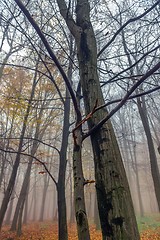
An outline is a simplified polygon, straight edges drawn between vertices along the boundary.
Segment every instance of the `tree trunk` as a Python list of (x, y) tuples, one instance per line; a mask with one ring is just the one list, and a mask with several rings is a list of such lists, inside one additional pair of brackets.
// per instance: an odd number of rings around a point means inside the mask
[(147, 140), (149, 152), (151, 168), (151, 171), (154, 184), (155, 192), (157, 200), (159, 210), (160, 212), (160, 175), (158, 166), (157, 159), (155, 152), (154, 146), (151, 133), (147, 116), (146, 107), (144, 97), (142, 97), (137, 99), (137, 104), (139, 112), (141, 118), (145, 133)]
[(13, 189), (12, 194), (10, 199), (10, 203), (7, 211), (5, 222), (6, 225), (9, 225), (11, 222), (11, 218), (13, 207), (14, 200), (15, 196), (14, 190)]
[(140, 187), (140, 183), (138, 170), (137, 161), (136, 150), (136, 146), (134, 146), (134, 153), (135, 167), (136, 182), (137, 187), (138, 197), (139, 204), (140, 216), (143, 217), (144, 215), (144, 211), (142, 199)]
[(22, 220), (23, 212), (25, 201), (25, 200), (24, 198), (20, 208), (18, 218), (17, 234), (17, 236), (21, 236), (22, 232)]
[(24, 206), (25, 198), (26, 200), (26, 195), (28, 191), (28, 185), (30, 177), (32, 162), (33, 162), (33, 158), (31, 157), (29, 161), (26, 173), (24, 179), (21, 190), (18, 200), (16, 207), (16, 208), (12, 222), (11, 229), (9, 230), (14, 231), (15, 231), (17, 227), (17, 223), (19, 214), (21, 209), (22, 209), (22, 206)]
[(16, 178), (19, 165), (20, 161), (20, 155), (22, 148), (23, 144), (23, 140), (26, 127), (26, 121), (24, 121), (24, 122), (20, 138), (20, 141), (17, 154), (13, 167), (13, 168), (8, 185), (3, 199), (0, 211), (0, 229), (1, 229), (4, 218), (7, 208), (12, 192), (14, 187)]
[(28, 187), (27, 189), (25, 201), (24, 212), (23, 220), (23, 224), (27, 224), (28, 218), (28, 212), (29, 198), (28, 200), (29, 194), (30, 182), (30, 178), (29, 180)]
[(125, 137), (123, 137), (123, 143), (124, 151), (125, 159), (124, 157), (125, 162), (125, 166), (128, 177), (128, 182), (131, 184), (132, 179), (131, 174), (131, 165), (129, 155), (129, 145), (128, 147), (129, 143), (127, 145), (127, 141)]
[(34, 175), (35, 173), (34, 178), (35, 176), (34, 181), (33, 196), (33, 213), (32, 220), (35, 221), (36, 221), (36, 220), (37, 214), (36, 216), (37, 212), (37, 204), (36, 206), (37, 202), (37, 198), (38, 200), (37, 195), (37, 175), (36, 177), (37, 174), (35, 170), (35, 172)]
[(100, 222), (98, 209), (97, 198), (96, 193), (95, 195), (94, 209), (94, 223), (96, 227), (96, 230), (100, 230)]
[(74, 207), (73, 192), (73, 188), (72, 190), (73, 187), (72, 174), (70, 171), (70, 179), (69, 177), (70, 185), (70, 196), (69, 200), (70, 206), (70, 219), (69, 222), (71, 226), (75, 221), (74, 211)]
[(75, 213), (77, 225), (78, 237), (79, 240), (90, 240), (90, 238), (88, 222), (86, 211), (84, 193), (84, 186), (85, 182), (83, 174), (82, 163), (82, 155), (81, 157), (82, 151), (82, 131), (81, 127), (80, 127), (73, 131), (74, 144), (73, 155), (73, 168), (74, 188), (74, 195)]
[(61, 148), (60, 153), (60, 160), (59, 171), (57, 187), (57, 191), (58, 211), (58, 219), (59, 233), (58, 238), (59, 236), (59, 240), (63, 239), (66, 240), (68, 239), (67, 220), (66, 212), (66, 208), (65, 189), (65, 183), (66, 167), (67, 161), (66, 159), (68, 142), (69, 130), (69, 120), (70, 106), (70, 102), (68, 92), (66, 89), (66, 97), (64, 109), (64, 115), (63, 132)]
[[(57, 191), (58, 211), (58, 217), (59, 235), (59, 240), (63, 239), (64, 240), (68, 240), (67, 220), (66, 209), (65, 189), (65, 177), (66, 173), (67, 157), (67, 150), (68, 144), (69, 130), (70, 124), (69, 120), (70, 114), (70, 96), (68, 90), (69, 89), (66, 89), (66, 93), (64, 105), (64, 118), (63, 125), (62, 140), (60, 152), (60, 160), (59, 171), (57, 187)], [(69, 59), (68, 73), (67, 74), (69, 79), (72, 79), (73, 63), (71, 59)], [(74, 59), (74, 56), (72, 40), (72, 36), (71, 35), (70, 42), (70, 54), (72, 59)]]
[(160, 147), (159, 145), (157, 149), (159, 153), (160, 155)]
[(40, 214), (39, 221), (41, 221), (41, 223), (44, 219), (45, 205), (47, 195), (47, 191), (49, 184), (49, 176), (46, 175), (44, 181), (44, 186), (43, 190), (42, 199), (40, 210)]
[[(120, 153), (116, 138), (110, 121), (108, 121), (102, 128), (96, 131), (91, 135), (91, 139), (94, 155), (95, 169), (96, 187), (99, 211), (102, 231), (103, 240), (120, 239), (118, 240), (125, 239), (139, 239), (139, 235), (132, 202), (127, 179)], [(95, 36), (90, 22), (89, 13), (90, 10), (88, 1), (85, 0), (81, 1), (77, 1), (77, 25), (80, 27), (82, 32), (80, 37), (77, 41), (77, 46), (79, 65), (81, 83), (83, 92), (86, 114), (91, 113), (95, 106), (97, 101), (99, 106), (100, 105), (104, 104), (104, 101), (97, 72), (97, 53)], [(107, 114), (107, 109), (101, 109), (93, 115), (91, 119), (88, 121), (89, 129), (93, 127), (103, 119)]]

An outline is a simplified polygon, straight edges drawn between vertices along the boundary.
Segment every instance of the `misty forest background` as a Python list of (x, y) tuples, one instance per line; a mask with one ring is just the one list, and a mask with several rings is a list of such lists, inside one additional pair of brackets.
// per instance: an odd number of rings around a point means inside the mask
[[(94, 118), (94, 114), (107, 108), (113, 128), (119, 146), (129, 185), (136, 216), (141, 217), (148, 215), (159, 214), (160, 206), (160, 177), (159, 173), (160, 151), (160, 83), (159, 79), (160, 57), (160, 1), (150, 0), (118, 0), (101, 0), (83, 1), (68, 0), (64, 1), (36, 0), (25, 0), (21, 9), (18, 0), (0, 0), (0, 204), (0, 227), (7, 225), (20, 236), (23, 231), (22, 225), (31, 222), (53, 221), (59, 223), (59, 239), (67, 240), (67, 231), (65, 227), (65, 218), (68, 224), (76, 223), (80, 224), (75, 211), (76, 186), (75, 169), (78, 165), (74, 166), (76, 146), (78, 137), (77, 129), (81, 127), (82, 155), (83, 172), (82, 170), (83, 186), (85, 198), (85, 207), (89, 224), (95, 224), (98, 230), (101, 222), (103, 239), (115, 239), (105, 237), (113, 234), (118, 228), (110, 232), (105, 233), (103, 226), (103, 217), (99, 219), (98, 204), (102, 199), (96, 197), (96, 166), (94, 148), (94, 139), (90, 140), (95, 134), (91, 127), (90, 119)], [(97, 68), (99, 82), (103, 95), (105, 106), (95, 98), (90, 98), (91, 106), (88, 111), (85, 96), (85, 92), (82, 57), (87, 65), (92, 57), (88, 37), (87, 26), (89, 20), (93, 26), (97, 50)], [(81, 26), (84, 33), (80, 45), (71, 22)], [(55, 56), (51, 55), (41, 36), (44, 36)], [(82, 8), (85, 21), (80, 21), (79, 8)], [(79, 239), (89, 239), (89, 235), (85, 238), (78, 232)], [(112, 225), (120, 225), (122, 224), (112, 221)], [(123, 220), (119, 217), (113, 217), (118, 221)], [(77, 108), (81, 113), (81, 120), (79, 117)], [(65, 236), (61, 236), (63, 230)], [(100, 124), (99, 129), (104, 127)], [(68, 81), (64, 80), (66, 75)], [(90, 9), (85, 7), (90, 5)], [(141, 84), (137, 84), (141, 80)]]

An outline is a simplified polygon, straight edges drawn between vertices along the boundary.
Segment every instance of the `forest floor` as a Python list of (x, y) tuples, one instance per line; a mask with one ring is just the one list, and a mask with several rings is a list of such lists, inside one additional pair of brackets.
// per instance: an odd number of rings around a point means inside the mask
[[(9, 227), (5, 226), (3, 228), (0, 234), (0, 240), (57, 240), (58, 238), (58, 229), (57, 224), (55, 224), (48, 222), (44, 222), (42, 223), (33, 223), (23, 226), (23, 233), (21, 237), (17, 237), (15, 233), (9, 231)], [(138, 224), (141, 235), (141, 240), (160, 240), (160, 217), (145, 217), (143, 218), (138, 218)], [(91, 240), (101, 240), (101, 232), (96, 230), (94, 226), (90, 226)], [(76, 227), (75, 225), (71, 225), (70, 227), (69, 225), (69, 240), (78, 240), (77, 236)]]
[(137, 221), (139, 230), (141, 234), (141, 240), (160, 240), (160, 216), (159, 214), (157, 215), (148, 216), (142, 217), (137, 217)]

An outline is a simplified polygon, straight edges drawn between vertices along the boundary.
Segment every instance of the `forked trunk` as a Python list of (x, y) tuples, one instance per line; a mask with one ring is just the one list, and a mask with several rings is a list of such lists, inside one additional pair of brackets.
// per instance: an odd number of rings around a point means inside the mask
[[(109, 119), (109, 121), (91, 135), (91, 140), (93, 149), (95, 166), (96, 187), (98, 203), (103, 239), (111, 240), (115, 239), (122, 240), (138, 240), (139, 236), (130, 192), (127, 179), (119, 149), (112, 125)], [(77, 45), (78, 56), (80, 76), (83, 93), (86, 114), (90, 114), (98, 102), (99, 105), (104, 104), (104, 101), (97, 72), (97, 53), (95, 36), (93, 30), (90, 20), (89, 14), (90, 10), (88, 0), (79, 0), (77, 3), (77, 24), (81, 29), (81, 34), (79, 39), (76, 39)], [(107, 113), (107, 109), (101, 109), (90, 118), (88, 122), (89, 130), (93, 127), (105, 117)]]

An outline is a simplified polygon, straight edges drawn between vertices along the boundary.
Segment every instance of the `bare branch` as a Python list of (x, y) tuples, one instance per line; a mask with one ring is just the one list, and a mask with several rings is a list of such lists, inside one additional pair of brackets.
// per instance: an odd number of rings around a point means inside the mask
[[(143, 96), (151, 93), (156, 91), (160, 89), (160, 86), (158, 86), (154, 88), (144, 92), (134, 95), (133, 95), (127, 98), (129, 99), (126, 100), (129, 100)], [(104, 107), (106, 107), (112, 104), (117, 103), (122, 101), (122, 99), (115, 99), (117, 100), (110, 101), (105, 104), (100, 106), (96, 108), (94, 112), (95, 112), (103, 108)]]
[(111, 82), (117, 81), (116, 78), (123, 73), (124, 73), (129, 70), (135, 66), (143, 59), (148, 55), (154, 51), (158, 50), (160, 47), (160, 45), (157, 46), (153, 49), (149, 51), (144, 54), (143, 55), (143, 56), (130, 66), (127, 68), (123, 70), (110, 79), (105, 83), (104, 83), (100, 86), (102, 87), (107, 84)]
[(46, 166), (46, 164), (42, 161), (40, 160), (36, 157), (32, 155), (26, 153), (14, 151), (9, 150), (5, 150), (1, 148), (0, 149), (1, 151), (9, 153), (13, 153), (17, 154), (17, 153), (22, 155), (25, 156), (31, 157), (41, 164), (41, 166), (42, 164), (44, 168), (51, 178), (55, 184), (57, 188), (57, 183), (55, 179), (50, 172)]
[[(38, 141), (36, 142), (42, 143), (42, 144), (52, 148), (56, 150), (60, 156), (60, 152), (58, 148), (54, 147), (54, 146), (44, 142), (42, 140), (35, 138), (24, 137), (24, 139), (29, 140)], [(11, 139), (12, 139), (16, 140), (20, 138), (10, 138), (12, 137), (6, 138), (8, 137), (4, 138), (5, 137), (1, 138), (0, 139), (8, 139), (6, 140)]]
[(158, 0), (156, 3), (142, 14), (134, 18), (129, 19), (129, 20), (120, 27), (111, 39), (100, 51), (97, 55), (98, 58), (110, 44), (114, 41), (117, 36), (127, 25), (140, 19), (146, 15), (157, 6), (160, 2), (160, 0)]
[[(121, 99), (115, 99), (115, 100), (107, 102), (107, 103), (97, 107), (94, 107), (92, 111), (85, 117), (80, 122), (76, 127), (77, 128), (74, 128), (72, 132), (76, 130), (78, 127), (82, 125), (92, 117), (94, 113), (103, 108), (115, 103), (121, 102), (123, 100)], [(130, 99), (138, 98), (138, 97), (146, 95), (156, 91), (160, 89), (160, 86), (157, 87), (149, 90), (135, 95), (133, 95), (127, 98), (129, 99), (126, 100), (132, 100)], [(84, 137), (85, 140), (86, 136), (86, 134)]]
[(28, 20), (36, 31), (38, 35), (42, 41), (45, 47), (51, 58), (54, 62), (61, 74), (65, 82), (71, 96), (76, 113), (79, 115), (80, 113), (79, 106), (78, 108), (76, 97), (70, 83), (70, 81), (67, 76), (61, 65), (56, 56), (51, 48), (51, 47), (43, 33), (38, 25), (29, 12), (24, 5), (20, 0), (14, 0), (17, 4), (23, 13), (24, 13)]
[(144, 77), (140, 78), (138, 82), (136, 82), (126, 94), (124, 97), (116, 107), (104, 118), (95, 126), (83, 137), (83, 140), (89, 136), (102, 127), (104, 123), (110, 119), (126, 102), (129, 98), (132, 93), (137, 89), (140, 84), (141, 84), (150, 76), (156, 71), (160, 68), (160, 62), (158, 62), (155, 66), (144, 75), (142, 76)]
[(59, 7), (60, 11), (60, 12), (66, 23), (72, 34), (75, 36), (78, 30), (78, 26), (76, 24), (70, 12), (69, 5), (68, 8), (64, 0), (57, 0), (57, 3)]

